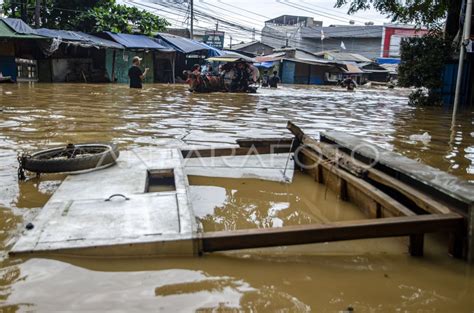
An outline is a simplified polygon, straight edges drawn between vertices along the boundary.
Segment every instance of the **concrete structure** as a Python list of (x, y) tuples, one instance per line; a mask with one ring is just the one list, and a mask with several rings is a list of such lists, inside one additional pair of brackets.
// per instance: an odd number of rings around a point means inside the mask
[(157, 255), (193, 255), (198, 251), (192, 240), (197, 231), (193, 211), (188, 199), (188, 181), (182, 165), (182, 156), (178, 149), (156, 149), (122, 153), (116, 165), (106, 169), (85, 174), (68, 176), (32, 222), (35, 227), (31, 231), (26, 230), (12, 249), (12, 254), (43, 253), (118, 256)]
[(34, 229), (25, 230), (10, 252), (12, 255), (37, 254), (72, 255), (112, 257), (143, 256), (194, 256), (200, 251), (198, 246), (200, 237), (192, 207), (188, 195), (189, 185), (187, 175), (228, 177), (233, 178), (253, 178), (280, 181), (290, 181), (293, 176), (293, 163), (288, 161), (288, 154), (248, 156), (231, 156), (211, 158), (194, 158), (183, 161), (182, 151), (176, 149), (141, 149), (123, 152), (115, 165), (105, 169), (83, 174), (68, 176), (32, 222)]

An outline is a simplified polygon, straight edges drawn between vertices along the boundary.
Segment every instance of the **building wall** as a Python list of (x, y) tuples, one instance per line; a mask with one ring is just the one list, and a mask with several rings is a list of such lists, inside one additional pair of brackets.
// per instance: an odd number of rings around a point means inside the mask
[[(374, 59), (380, 57), (382, 46), (382, 37), (372, 38), (325, 38), (322, 42), (320, 39), (308, 38), (302, 38), (299, 33), (289, 33), (273, 28), (265, 26), (262, 31), (262, 43), (275, 47), (282, 47), (286, 45), (286, 37), (288, 34), (288, 46), (304, 50), (315, 53), (325, 50), (340, 50), (349, 53), (358, 53), (370, 59)], [(341, 49), (341, 40), (345, 44), (346, 50)]]
[[(299, 48), (312, 52), (319, 52), (329, 50), (338, 50), (342, 51), (346, 53), (356, 53), (366, 57), (370, 59), (374, 59), (380, 57), (381, 43), (381, 38), (327, 38), (322, 41), (318, 39), (308, 39), (302, 38)], [(345, 50), (341, 49), (341, 42), (343, 42), (346, 48)]]

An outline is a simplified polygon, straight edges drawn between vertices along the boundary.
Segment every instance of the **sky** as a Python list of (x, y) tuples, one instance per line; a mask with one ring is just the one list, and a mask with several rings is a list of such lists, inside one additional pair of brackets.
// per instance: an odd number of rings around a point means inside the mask
[[(226, 43), (231, 35), (237, 42), (253, 40), (251, 29), (255, 28), (255, 37), (258, 41), (259, 33), (264, 25), (264, 21), (282, 15), (293, 15), (308, 16), (323, 22), (323, 26), (336, 25), (349, 25), (349, 21), (353, 20), (356, 25), (362, 25), (367, 22), (372, 22), (378, 26), (391, 21), (374, 10), (363, 11), (353, 15), (347, 15), (348, 7), (334, 8), (335, 0), (194, 0), (195, 9), (206, 12), (206, 14), (243, 26), (249, 30), (244, 31), (233, 29), (220, 22), (219, 29), (227, 32)], [(186, 8), (187, 0), (120, 0), (129, 5), (133, 5), (154, 12), (167, 18), (172, 23), (172, 27), (186, 27), (189, 22), (189, 17), (183, 8), (180, 13), (176, 7)], [(201, 30), (208, 28), (215, 28), (216, 21), (211, 18), (205, 18), (197, 14), (195, 22), (195, 28)]]

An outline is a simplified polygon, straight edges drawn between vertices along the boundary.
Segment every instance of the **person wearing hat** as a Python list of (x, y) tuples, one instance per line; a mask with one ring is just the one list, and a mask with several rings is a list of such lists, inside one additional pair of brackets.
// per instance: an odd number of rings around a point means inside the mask
[(142, 82), (149, 69), (145, 67), (144, 73), (140, 68), (140, 63), (142, 59), (141, 57), (135, 56), (132, 60), (132, 65), (129, 70), (128, 75), (130, 79), (130, 88), (142, 88)]

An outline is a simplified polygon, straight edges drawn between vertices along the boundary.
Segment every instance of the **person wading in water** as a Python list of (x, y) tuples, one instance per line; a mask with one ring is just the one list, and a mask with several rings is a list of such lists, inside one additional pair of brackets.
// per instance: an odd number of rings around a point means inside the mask
[(139, 66), (141, 62), (142, 58), (135, 56), (132, 61), (132, 68), (131, 66), (128, 72), (128, 75), (130, 79), (130, 88), (136, 88), (141, 89), (142, 87), (142, 82), (144, 79), (149, 69), (147, 68), (146, 67), (143, 73)]

